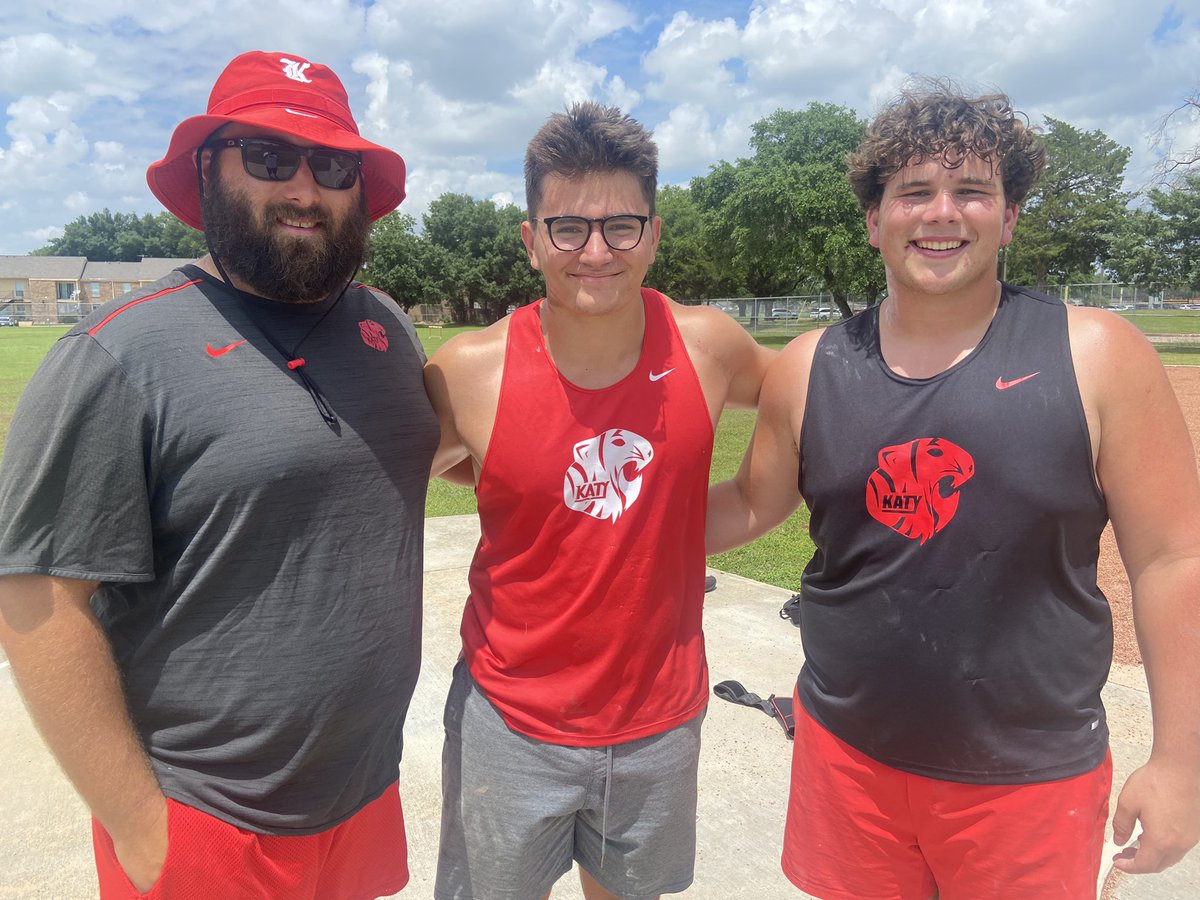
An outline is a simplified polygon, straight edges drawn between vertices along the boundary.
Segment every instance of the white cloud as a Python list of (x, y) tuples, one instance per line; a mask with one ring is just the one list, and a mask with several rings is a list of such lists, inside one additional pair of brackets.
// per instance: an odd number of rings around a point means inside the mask
[(87, 154), (87, 141), (82, 131), (73, 121), (79, 98), (75, 95), (59, 93), (46, 98), (28, 96), (20, 98), (8, 106), (6, 112), (9, 118), (6, 127), (10, 140), (8, 148), (0, 148), (0, 194), (11, 196), (28, 192), (52, 190), (60, 187), (59, 174), (85, 159)]
[[(177, 122), (202, 110), (219, 69), (236, 54), (253, 48), (292, 52), (332, 66), (345, 83), (364, 135), (401, 151), (409, 165), (409, 197), (403, 209), (418, 216), (445, 190), (523, 202), (521, 163), (527, 141), (548, 115), (583, 97), (616, 104), (655, 129), (664, 181), (683, 182), (718, 161), (747, 155), (751, 124), (778, 108), (798, 109), (816, 101), (846, 105), (867, 118), (913, 74), (954, 75), (967, 87), (1004, 88), (1036, 124), (1049, 114), (1086, 130), (1099, 129), (1134, 150), (1130, 180), (1153, 167), (1153, 125), (1198, 87), (1195, 62), (1200, 56), (1200, 10), (1176, 0), (847, 0), (688, 0), (638, 18), (646, 0), (466, 0), (444, 5), (422, 0), (325, 0), (320, 5), (239, 0), (196, 0), (188, 4), (146, 0), (111, 0), (103, 5), (51, 0), (10, 6), (0, 44), (0, 203), (22, 214), (0, 218), (0, 253), (21, 253), (39, 246), (71, 217), (103, 208), (141, 213), (161, 210), (144, 185), (145, 167), (161, 155)], [(1171, 123), (1176, 146), (1200, 144), (1200, 124), (1192, 118)], [(1171, 8), (1173, 28), (1159, 28)]]
[(722, 159), (732, 161), (749, 153), (750, 125), (765, 114), (746, 111), (729, 116), (721, 122), (715, 124), (705, 107), (696, 104), (686, 103), (672, 109), (666, 120), (655, 127), (654, 136), (660, 152), (660, 168), (666, 180), (679, 173), (704, 174), (712, 164)]
[(656, 46), (645, 58), (644, 69), (653, 80), (648, 88), (649, 96), (693, 103), (720, 102), (722, 95), (736, 94), (734, 74), (725, 63), (740, 56), (742, 48), (741, 34), (733, 20), (728, 18), (716, 22), (694, 19), (686, 12), (677, 12), (661, 33)]
[(92, 77), (96, 59), (94, 54), (73, 41), (66, 42), (50, 34), (37, 33), (10, 37), (0, 40), (0, 82), (8, 94), (43, 94), (59, 90), (73, 89)]

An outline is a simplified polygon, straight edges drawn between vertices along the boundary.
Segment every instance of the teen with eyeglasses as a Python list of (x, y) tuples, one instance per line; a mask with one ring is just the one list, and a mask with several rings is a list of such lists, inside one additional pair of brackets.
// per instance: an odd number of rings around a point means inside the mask
[(462, 622), (463, 658), (456, 668), (445, 712), (442, 831), (436, 897), (540, 898), (577, 860), (586, 897), (650, 896), (683, 890), (692, 882), (700, 727), (709, 697), (700, 617), (705, 588), (704, 515), (714, 427), (725, 406), (754, 407), (770, 352), (760, 348), (734, 319), (711, 307), (685, 307), (642, 285), (665, 227), (654, 214), (658, 152), (644, 127), (614, 108), (582, 102), (549, 119), (528, 146), (525, 168), (529, 217), (520, 230), (532, 266), (544, 275), (546, 296), (485, 330), (455, 337), (430, 359), (425, 378), (443, 429), (434, 474), (470, 459), (475, 474), (482, 538), (470, 570), (470, 592)]
[(329, 69), (291, 54), (254, 52), (237, 56), (217, 79), (206, 113), (179, 124), (166, 155), (147, 172), (151, 191), (184, 223), (204, 230), (210, 255), (95, 311), (55, 345), (31, 382), (12, 422), (0, 476), (0, 638), (35, 722), (91, 811), (100, 897), (375, 897), (399, 892), (408, 879), (406, 842), (397, 784), (402, 727), (420, 663), (422, 510), (438, 425), (421, 383), (423, 355), (409, 319), (389, 297), (355, 282), (370, 225), (404, 198), (404, 162), (396, 153), (359, 137), (341, 81)]

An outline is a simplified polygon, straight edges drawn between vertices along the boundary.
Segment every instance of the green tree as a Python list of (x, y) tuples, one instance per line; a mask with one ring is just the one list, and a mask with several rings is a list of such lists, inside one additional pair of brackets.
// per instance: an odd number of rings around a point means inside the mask
[(1148, 195), (1153, 213), (1157, 218), (1149, 241), (1159, 262), (1155, 280), (1168, 283), (1184, 284), (1191, 289), (1200, 291), (1200, 170), (1181, 176), (1173, 188), (1151, 190)]
[(130, 213), (113, 213), (106, 208), (102, 211), (79, 217), (65, 226), (63, 235), (31, 254), (50, 256), (83, 256), (92, 261), (137, 261), (144, 257), (197, 258), (207, 252), (203, 234), (186, 226), (168, 212), (140, 216)]
[(1072, 280), (1091, 277), (1112, 255), (1112, 244), (1127, 213), (1126, 207), (1133, 195), (1120, 190), (1131, 151), (1110, 139), (1102, 131), (1085, 132), (1059, 120), (1046, 116), (1047, 131), (1045, 137), (1047, 164), (1044, 176), (1024, 202), (1013, 239), (1005, 254), (1005, 279), (1043, 289)]
[(884, 270), (877, 254), (869, 245), (864, 216), (845, 178), (844, 158), (860, 141), (865, 127), (852, 110), (831, 104), (812, 103), (804, 111), (780, 110), (752, 125), (753, 158), (715, 165), (707, 176), (692, 182), (699, 201), (715, 214), (709, 236), (715, 240), (723, 236), (732, 250), (735, 264), (749, 290), (760, 296), (795, 292), (801, 284), (813, 283), (830, 292), (843, 316), (850, 315), (850, 295), (862, 295), (873, 301), (885, 288)]
[(456, 283), (448, 295), (456, 321), (470, 322), (474, 319), (473, 309), (478, 308), (485, 322), (493, 322), (504, 316), (508, 307), (524, 305), (540, 296), (542, 288), (540, 276), (532, 270), (520, 236), (520, 226), (525, 217), (521, 210), (512, 206), (497, 207), (491, 200), (478, 201), (466, 195), (447, 193), (433, 201), (423, 220), (425, 237), (446, 252), (452, 261), (453, 277)]
[(646, 283), (678, 300), (697, 300), (731, 295), (738, 288), (728, 268), (719, 265), (719, 256), (711, 245), (705, 213), (696, 202), (689, 187), (665, 186), (659, 189), (656, 198), (656, 213), (662, 220), (661, 240), (653, 263), (648, 272)]
[(1154, 209), (1134, 208), (1127, 211), (1109, 242), (1109, 256), (1104, 268), (1112, 274), (1115, 281), (1146, 285), (1178, 281), (1172, 253), (1167, 240), (1162, 216)]
[(454, 260), (445, 249), (416, 233), (414, 217), (393, 211), (376, 221), (372, 228), (368, 243), (367, 259), (363, 267), (363, 280), (389, 294), (406, 310), (418, 304), (440, 304), (454, 289), (456, 282)]

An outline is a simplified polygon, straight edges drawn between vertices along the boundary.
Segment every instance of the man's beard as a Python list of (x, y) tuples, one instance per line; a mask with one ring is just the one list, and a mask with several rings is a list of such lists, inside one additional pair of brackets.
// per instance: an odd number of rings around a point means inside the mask
[[(256, 294), (276, 301), (300, 303), (318, 302), (345, 286), (363, 260), (370, 224), (367, 216), (365, 190), (360, 189), (358, 203), (351, 207), (340, 221), (332, 221), (329, 211), (323, 206), (306, 209), (292, 203), (271, 203), (256, 214), (249, 197), (228, 187), (221, 178), (214, 161), (201, 203), (206, 235), (211, 250), (228, 272), (248, 284)], [(320, 225), (320, 233), (307, 237), (292, 237), (277, 230), (276, 219), (296, 219)]]

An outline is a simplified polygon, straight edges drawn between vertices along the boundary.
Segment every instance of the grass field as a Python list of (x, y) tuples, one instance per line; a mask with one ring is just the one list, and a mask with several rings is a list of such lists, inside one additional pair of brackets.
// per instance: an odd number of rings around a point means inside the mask
[[(709, 559), (712, 567), (789, 589), (798, 590), (800, 573), (814, 550), (807, 533), (808, 517), (804, 507), (773, 532), (746, 546)], [(6, 434), (18, 396), (47, 350), (67, 328), (0, 328), (0, 447)], [(1180, 311), (1122, 313), (1152, 338), (1165, 365), (1200, 365), (1200, 312)], [(753, 411), (728, 411), (723, 415), (715, 440), (711, 480), (730, 478), (736, 471), (754, 425)], [(474, 513), (476, 505), (472, 489), (436, 479), (430, 485), (426, 514), (434, 516)], [(764, 331), (754, 335), (760, 343), (778, 349), (802, 332), (822, 323), (799, 321), (788, 331)], [(467, 329), (460, 327), (421, 327), (416, 331), (429, 355), (451, 337)], [(1176, 336), (1197, 335), (1194, 341)]]

